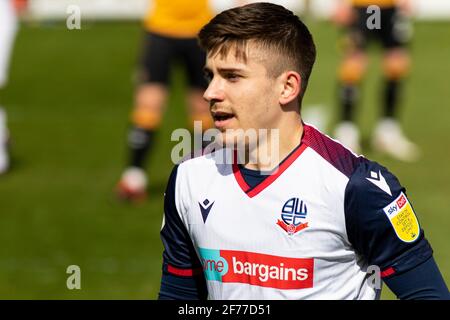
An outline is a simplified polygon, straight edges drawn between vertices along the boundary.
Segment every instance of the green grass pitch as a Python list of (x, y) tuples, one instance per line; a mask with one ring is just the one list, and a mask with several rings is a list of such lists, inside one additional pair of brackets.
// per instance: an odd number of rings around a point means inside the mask
[[(63, 22), (44, 25), (23, 25), (16, 43), (9, 87), (1, 93), (1, 103), (7, 107), (12, 141), (13, 170), (0, 178), (0, 299), (155, 299), (159, 288), (162, 247), (159, 238), (162, 215), (162, 199), (166, 181), (171, 168), (170, 151), (173, 145), (169, 140), (172, 130), (186, 125), (184, 102), (184, 78), (179, 69), (173, 70), (173, 83), (163, 128), (158, 137), (157, 147), (149, 162), (150, 196), (147, 202), (139, 206), (131, 206), (116, 202), (111, 194), (125, 162), (125, 137), (133, 90), (132, 77), (142, 33), (138, 23), (96, 23), (83, 25), (81, 30), (68, 31)], [(446, 280), (450, 284), (450, 182), (449, 122), (450, 118), (448, 76), (450, 72), (450, 23), (416, 23), (412, 50), (414, 63), (411, 76), (406, 86), (402, 122), (407, 133), (423, 149), (423, 157), (419, 163), (406, 164), (373, 154), (368, 148), (364, 152), (367, 156), (382, 163), (395, 173), (406, 187), (422, 226), (435, 251), (435, 257)], [(303, 105), (324, 104), (334, 120), (337, 114), (334, 105), (335, 87), (334, 76), (339, 54), (336, 44), (339, 32), (328, 23), (309, 21), (318, 46), (318, 58)], [(379, 70), (379, 59), (375, 55), (364, 88), (364, 99), (357, 116), (364, 136), (368, 140), (380, 109), (377, 101)], [(81, 267), (81, 290), (68, 290), (66, 286), (66, 268), (73, 264)], [(395, 298), (385, 286), (383, 299)]]

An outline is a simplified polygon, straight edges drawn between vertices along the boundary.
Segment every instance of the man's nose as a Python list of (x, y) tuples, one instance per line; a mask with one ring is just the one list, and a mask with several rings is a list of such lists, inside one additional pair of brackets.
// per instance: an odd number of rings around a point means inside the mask
[(224, 92), (222, 87), (220, 83), (220, 81), (213, 79), (209, 84), (207, 88), (204, 93), (203, 98), (210, 103), (213, 103), (217, 101), (222, 101), (224, 98)]

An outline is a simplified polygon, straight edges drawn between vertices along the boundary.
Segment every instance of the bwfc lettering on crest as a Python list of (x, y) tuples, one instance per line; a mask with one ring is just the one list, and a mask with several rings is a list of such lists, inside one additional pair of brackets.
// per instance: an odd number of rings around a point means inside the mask
[(298, 232), (308, 227), (308, 222), (302, 222), (306, 219), (307, 213), (307, 207), (303, 200), (301, 200), (298, 198), (290, 198), (283, 206), (281, 215), (281, 219), (278, 219), (277, 224), (285, 231), (290, 235), (296, 234)]

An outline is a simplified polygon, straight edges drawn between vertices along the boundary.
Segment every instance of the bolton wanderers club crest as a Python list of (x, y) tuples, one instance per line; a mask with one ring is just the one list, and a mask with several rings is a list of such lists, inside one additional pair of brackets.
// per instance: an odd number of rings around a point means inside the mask
[(301, 200), (298, 198), (290, 198), (283, 206), (281, 215), (281, 219), (282, 220), (278, 219), (277, 224), (290, 235), (292, 235), (308, 227), (308, 222), (301, 223), (303, 222), (307, 215), (307, 207), (303, 200)]

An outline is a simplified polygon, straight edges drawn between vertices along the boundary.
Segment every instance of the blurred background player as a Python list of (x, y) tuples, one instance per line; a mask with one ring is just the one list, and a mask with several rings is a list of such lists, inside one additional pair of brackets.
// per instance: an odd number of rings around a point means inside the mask
[[(397, 159), (405, 161), (414, 161), (419, 157), (419, 151), (417, 146), (407, 139), (401, 130), (398, 120), (398, 110), (401, 85), (410, 68), (410, 57), (405, 47), (409, 39), (411, 30), (405, 18), (411, 12), (411, 5), (409, 0), (339, 0), (333, 19), (337, 24), (346, 28), (346, 43), (344, 56), (338, 71), (339, 87), (339, 102), (341, 110), (341, 121), (335, 129), (335, 137), (345, 145), (357, 153), (361, 151), (359, 130), (354, 121), (354, 109), (360, 97), (359, 86), (367, 68), (368, 57), (366, 51), (369, 40), (375, 40), (381, 43), (383, 50), (382, 66), (384, 78), (384, 86), (382, 96), (382, 116), (375, 129), (372, 139), (372, 146), (376, 151), (387, 154)], [(368, 18), (377, 19), (373, 11), (367, 9), (372, 5), (379, 7), (379, 28), (368, 28)], [(377, 21), (371, 19), (372, 23)]]
[(205, 55), (198, 46), (196, 36), (201, 27), (211, 19), (213, 14), (207, 0), (195, 0), (191, 1), (181, 0), (153, 0), (144, 22), (145, 28), (142, 57), (140, 62), (139, 81), (135, 94), (135, 103), (131, 119), (131, 126), (128, 133), (128, 145), (129, 161), (128, 166), (123, 173), (116, 190), (120, 199), (138, 200), (146, 197), (147, 177), (144, 168), (147, 156), (151, 152), (155, 137), (155, 133), (159, 128), (168, 94), (170, 67), (176, 60), (184, 63), (190, 88), (187, 95), (187, 104), (189, 109), (191, 129), (194, 121), (202, 121), (202, 129), (205, 130), (213, 126), (208, 104), (203, 98), (203, 92), (207, 86), (203, 73)]
[[(16, 4), (11, 0), (0, 0), (0, 91), (6, 86), (8, 79), (8, 73), (11, 55), (18, 26), (16, 11), (14, 4)], [(6, 120), (6, 112), (2, 106), (1, 95), (0, 98), (0, 174), (6, 172), (9, 166), (8, 143), (9, 134), (8, 132)]]

